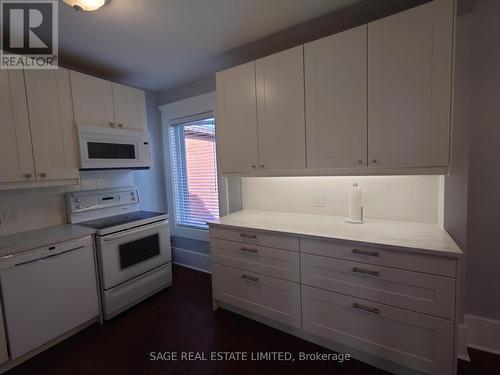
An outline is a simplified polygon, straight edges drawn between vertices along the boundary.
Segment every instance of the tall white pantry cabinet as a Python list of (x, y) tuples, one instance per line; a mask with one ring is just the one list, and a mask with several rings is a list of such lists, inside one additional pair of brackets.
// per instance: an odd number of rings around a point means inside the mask
[(455, 0), (436, 0), (388, 17), (275, 54), (217, 74), (217, 131), (219, 143), (219, 155), (222, 173), (228, 175), (415, 174), (446, 174), (450, 163), (451, 104)]

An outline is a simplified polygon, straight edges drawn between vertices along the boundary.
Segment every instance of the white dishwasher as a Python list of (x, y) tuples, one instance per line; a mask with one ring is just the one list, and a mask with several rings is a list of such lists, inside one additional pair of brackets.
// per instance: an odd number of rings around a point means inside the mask
[(6, 327), (11, 359), (19, 357), (91, 320), (99, 315), (98, 294), (95, 271), (94, 254), (91, 235), (78, 239), (59, 243), (19, 253), (3, 259), (0, 265), (0, 276)]

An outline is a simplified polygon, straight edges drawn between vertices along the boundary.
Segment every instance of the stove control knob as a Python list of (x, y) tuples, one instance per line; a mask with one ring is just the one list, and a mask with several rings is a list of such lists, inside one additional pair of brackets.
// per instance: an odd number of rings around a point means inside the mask
[(80, 203), (81, 201), (82, 200), (77, 198), (73, 201), (76, 203)]
[(136, 201), (136, 197), (134, 195), (131, 199), (132, 201)]
[(77, 206), (76, 204), (76, 209), (81, 209), (82, 207), (79, 203)]

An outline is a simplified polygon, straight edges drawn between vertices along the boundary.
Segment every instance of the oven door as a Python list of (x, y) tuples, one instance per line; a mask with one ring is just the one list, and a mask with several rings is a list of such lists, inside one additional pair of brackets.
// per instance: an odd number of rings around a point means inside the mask
[(119, 129), (112, 129), (84, 126), (78, 126), (80, 170), (91, 169), (140, 168), (146, 168), (150, 167), (150, 150), (149, 139), (146, 133), (139, 131)]
[(99, 240), (99, 256), (101, 271), (102, 283), (102, 287), (106, 290), (151, 270), (171, 260), (170, 239), (168, 221), (161, 221), (125, 231), (100, 237)]

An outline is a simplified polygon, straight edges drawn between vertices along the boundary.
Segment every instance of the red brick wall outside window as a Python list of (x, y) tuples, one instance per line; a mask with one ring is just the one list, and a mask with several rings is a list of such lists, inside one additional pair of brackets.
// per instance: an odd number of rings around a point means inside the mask
[(215, 129), (212, 118), (186, 124), (174, 126), (171, 141), (171, 148), (180, 156), (172, 158), (174, 172), (173, 178), (177, 180), (174, 184), (174, 196), (176, 208), (177, 225), (200, 227), (206, 227), (205, 221), (219, 218), (217, 174), (216, 162)]

